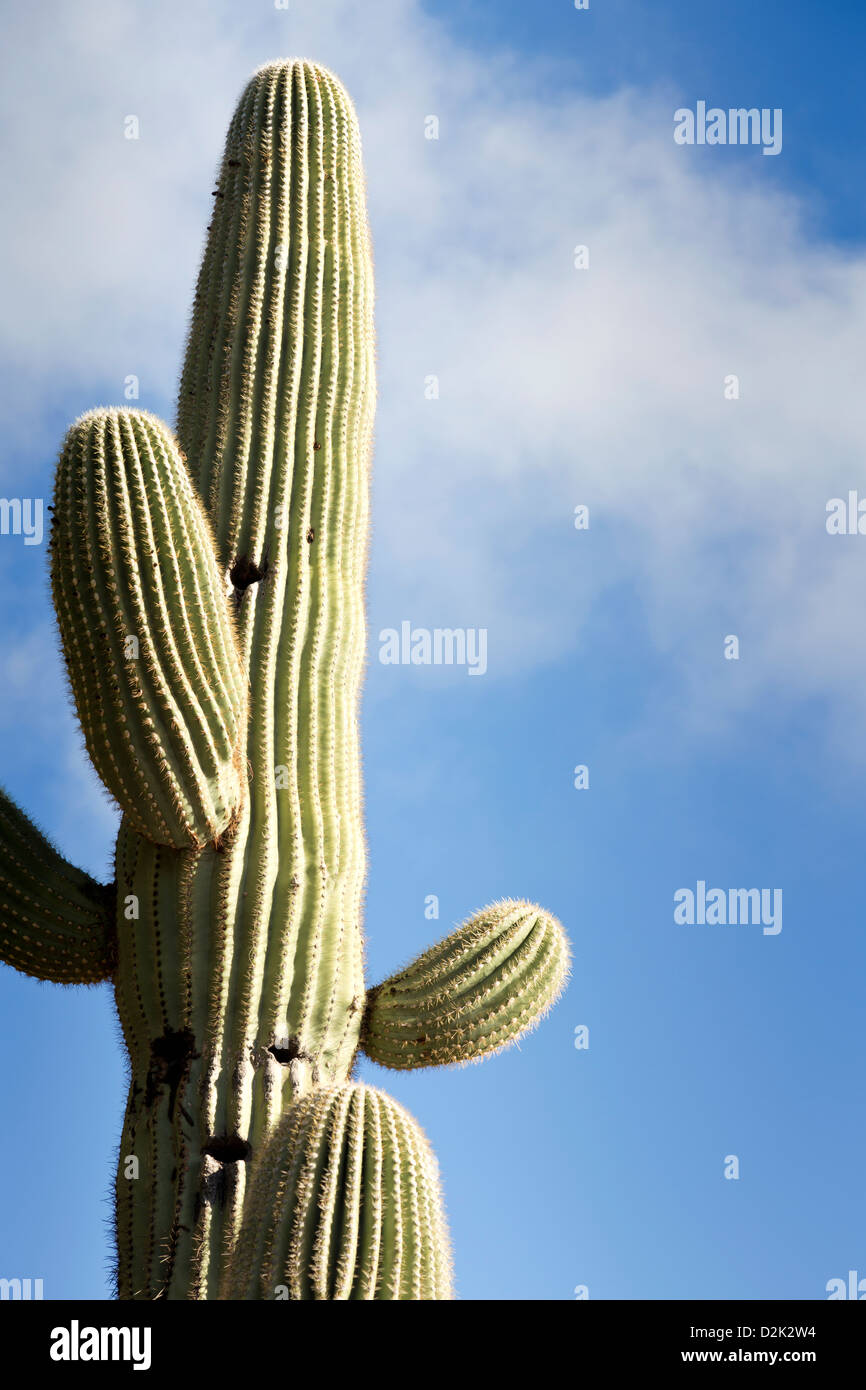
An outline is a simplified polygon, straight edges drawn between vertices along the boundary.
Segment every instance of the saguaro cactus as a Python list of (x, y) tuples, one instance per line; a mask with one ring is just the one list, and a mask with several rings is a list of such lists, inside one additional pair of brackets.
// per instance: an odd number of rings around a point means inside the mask
[(111, 409), (84, 415), (68, 433), (57, 470), (51, 578), (64, 653), (88, 752), (122, 812), (113, 885), (103, 887), (65, 863), (19, 810), (0, 798), (0, 957), (26, 973), (70, 984), (112, 980), (132, 1071), (116, 1180), (117, 1287), (120, 1298), (449, 1298), (448, 1242), (434, 1158), (418, 1126), (387, 1096), (349, 1080), (359, 1047), (385, 1066), (408, 1068), (472, 1060), (511, 1041), (535, 1022), (561, 991), (569, 960), (560, 924), (526, 902), (504, 902), (480, 914), (400, 973), (367, 994), (362, 969), (361, 905), (365, 867), (357, 709), (363, 662), (369, 454), (374, 402), (373, 290), (359, 138), (351, 102), (331, 72), (305, 61), (266, 65), (248, 83), (230, 126), (197, 290), (179, 396), (177, 437), (147, 413)]

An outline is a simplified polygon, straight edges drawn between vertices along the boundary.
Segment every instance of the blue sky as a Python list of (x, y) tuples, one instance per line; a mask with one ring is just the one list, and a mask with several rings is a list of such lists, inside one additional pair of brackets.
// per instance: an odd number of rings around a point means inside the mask
[[(74, 16), (58, 4), (10, 14), (0, 106), (13, 214), (0, 234), (10, 284), (0, 341), (1, 495), (49, 497), (54, 456), (67, 423), (89, 405), (120, 403), (127, 373), (141, 377), (141, 405), (168, 418), (215, 165), (232, 105), (251, 68), (272, 57), (299, 52), (335, 68), (356, 97), (365, 145), (377, 273), (380, 388), (369, 583), (370, 658), (362, 712), (370, 875), (366, 924), (371, 985), (488, 901), (510, 894), (540, 901), (564, 922), (574, 946), (574, 978), (560, 1006), (520, 1047), (468, 1069), (393, 1076), (367, 1064), (361, 1076), (392, 1092), (423, 1124), (440, 1158), (454, 1239), (462, 1298), (567, 1299), (583, 1284), (592, 1298), (824, 1298), (827, 1280), (865, 1269), (862, 1112), (864, 955), (859, 891), (866, 670), (862, 637), (863, 537), (826, 535), (826, 500), (865, 488), (861, 362), (866, 303), (862, 98), (855, 80), (866, 17), (856, 4), (696, 5), (595, 0), (586, 14), (567, 4), (294, 3), (288, 15), (229, 3), (81, 3)], [(124, 1096), (124, 1068), (109, 991), (44, 986), (0, 970), (3, 1108), (13, 1140), (0, 1155), (0, 1275), (44, 1278), (46, 1296), (105, 1297), (110, 1188)], [(0, 747), (4, 783), (74, 861), (105, 877), (116, 819), (81, 754), (52, 629), (44, 548), (1, 536)], [(784, 151), (675, 146), (672, 112), (695, 103), (784, 109)], [(419, 626), (488, 628), (489, 672), (380, 665), (378, 633), (406, 619)], [(783, 889), (783, 929), (674, 925), (673, 894), (697, 885)], [(142, 118), (138, 145), (119, 136), (127, 112)], [(590, 246), (590, 270), (573, 269), (574, 245)], [(740, 637), (740, 660), (724, 660), (726, 635)], [(424, 920), (426, 895), (439, 896), (440, 920)], [(575, 765), (589, 766), (589, 790), (573, 788)], [(727, 374), (740, 377), (740, 399), (724, 400)], [(589, 1026), (589, 1050), (573, 1048), (575, 1026)], [(579, 503), (591, 508), (587, 532), (572, 524)], [(440, 119), (439, 141), (422, 136), (429, 113)], [(439, 399), (424, 398), (427, 375), (440, 378)], [(733, 1153), (740, 1179), (722, 1176)]]
[(689, 0), (644, 4), (631, 0), (595, 0), (586, 12), (576, 13), (570, 0), (541, 0), (531, 5), (494, 3), (490, 0), (468, 0), (458, 5), (424, 5), (430, 15), (447, 13), (450, 31), (480, 55), (502, 46), (555, 65), (562, 85), (579, 83), (583, 90), (601, 95), (631, 84), (644, 89), (665, 80), (675, 84), (685, 105), (704, 97), (720, 105), (751, 105), (754, 92), (764, 93), (759, 104), (783, 107), (787, 143), (784, 163), (761, 171), (764, 178), (776, 178), (811, 202), (810, 212), (824, 231), (841, 240), (859, 238), (864, 232), (864, 205), (858, 191), (866, 174), (866, 150), (863, 145), (860, 46), (866, 31), (866, 15), (857, 0), (817, 6), (805, 0), (725, 0), (724, 4), (696, 5)]

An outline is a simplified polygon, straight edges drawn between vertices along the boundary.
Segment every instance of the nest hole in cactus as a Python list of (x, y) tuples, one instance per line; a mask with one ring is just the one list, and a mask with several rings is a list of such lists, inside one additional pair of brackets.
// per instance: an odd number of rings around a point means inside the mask
[(269, 572), (269, 564), (267, 556), (263, 558), (260, 566), (245, 554), (237, 557), (229, 571), (229, 579), (238, 596), (242, 595), (252, 584), (260, 582), (266, 579)]
[(163, 1036), (152, 1041), (151, 1050), (153, 1059), (170, 1065), (185, 1061), (195, 1055), (195, 1038), (190, 1030), (180, 1030), (175, 1032), (171, 1030)]
[(284, 1044), (273, 1044), (267, 1049), (277, 1062), (283, 1065), (287, 1065), (294, 1061), (303, 1060), (315, 1063), (316, 1059), (311, 1055), (302, 1051), (298, 1039), (290, 1039)]
[(222, 1163), (230, 1163), (246, 1161), (250, 1157), (251, 1147), (249, 1143), (237, 1135), (222, 1135), (211, 1137), (203, 1147), (202, 1152), (212, 1158)]

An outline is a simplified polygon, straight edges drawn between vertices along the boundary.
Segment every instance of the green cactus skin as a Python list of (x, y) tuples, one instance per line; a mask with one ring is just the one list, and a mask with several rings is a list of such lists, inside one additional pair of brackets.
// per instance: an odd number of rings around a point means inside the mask
[[(48, 853), (50, 902), (18, 887), (41, 851), (20, 811), (0, 814), (1, 958), (46, 978), (104, 978), (110, 971), (132, 1072), (116, 1177), (117, 1290), (122, 1299), (211, 1299), (230, 1289), (245, 1298), (269, 1298), (276, 1271), (287, 1271), (290, 1298), (450, 1298), (449, 1250), (434, 1161), (419, 1129), (393, 1101), (349, 1083), (365, 1014), (361, 924), (365, 861), (357, 710), (364, 657), (369, 458), (374, 406), (373, 284), (359, 135), (351, 102), (335, 76), (312, 63), (285, 60), (259, 70), (244, 91), (229, 130), (194, 307), (179, 397), (177, 437), (141, 411), (99, 411), (73, 426), (60, 461), (53, 573), (61, 632), (87, 746), (124, 813), (117, 839), (115, 885), (97, 886)], [(433, 1052), (403, 1047), (409, 997), (420, 1009), (413, 1027), (450, 1060), (504, 1044), (529, 1025), (556, 995), (568, 962), (552, 918), (522, 904), (490, 909), (468, 958), (459, 932), (442, 948), (454, 967), (455, 997), (449, 1009), (436, 961), (410, 968), (399, 1020), (385, 990), (374, 991), (366, 1027), (370, 1052), (395, 1052), (401, 1065), (427, 1065)], [(309, 1203), (309, 1183), (292, 1187), (304, 1155), (316, 1151), (323, 1165), (322, 1211)], [(137, 635), (147, 655), (139, 698), (120, 635)], [(116, 950), (99, 910), (116, 896)], [(208, 517), (197, 511), (185, 460)], [(231, 774), (244, 768), (237, 805)], [(67, 928), (54, 924), (66, 903)]]
[(452, 1297), (450, 1248), (435, 1157), (418, 1124), (394, 1099), (371, 1087), (351, 1084), (315, 1091), (300, 1100), (282, 1120), (255, 1169), (242, 1223), (221, 1296), (228, 1299), (355, 1300), (443, 1300)]
[(515, 1041), (542, 1018), (562, 993), (568, 973), (570, 953), (566, 936), (558, 920), (527, 902), (505, 901), (486, 908), (437, 945), (369, 993), (361, 1043), (367, 1056), (381, 1065), (397, 1069), (410, 1069), (478, 1060)]
[(64, 984), (94, 984), (111, 978), (116, 961), (114, 889), (101, 885), (63, 859), (46, 838), (4, 793), (0, 790), (0, 959), (27, 975)]
[[(180, 393), (178, 434), (211, 515), (221, 567), (233, 579), (239, 650), (251, 691), (248, 734), (249, 794), (228, 843), (191, 854), (162, 851), (125, 824), (120, 831), (117, 865), (119, 894), (153, 906), (120, 930), (117, 1000), (134, 1068), (117, 1180), (120, 1287), (123, 1295), (215, 1297), (224, 1255), (238, 1232), (249, 1164), (288, 1105), (310, 1087), (346, 1080), (356, 1051), (364, 999), (360, 906), (365, 869), (357, 711), (365, 642), (363, 599), (374, 378), (371, 268), (358, 134), (349, 99), (331, 74), (306, 63), (271, 65), (253, 76), (230, 126), (199, 283)], [(126, 1153), (142, 1157), (142, 1180), (130, 1183), (122, 1174)]]
[(69, 430), (57, 469), (52, 537), (52, 589), (69, 676), (91, 761), (133, 826), (152, 840), (180, 848), (206, 845), (225, 831), (238, 809), (243, 791), (240, 758), (246, 713), (246, 689), (208, 525), (173, 439), (160, 421), (141, 412), (102, 410), (85, 415)]

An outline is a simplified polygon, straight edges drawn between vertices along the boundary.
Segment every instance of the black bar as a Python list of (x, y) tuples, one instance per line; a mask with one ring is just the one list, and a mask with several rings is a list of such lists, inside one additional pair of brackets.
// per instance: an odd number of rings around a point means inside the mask
[[(561, 1358), (573, 1366), (575, 1380), (601, 1382), (606, 1373), (636, 1371), (664, 1375), (673, 1369), (698, 1372), (710, 1364), (733, 1372), (753, 1366), (774, 1369), (803, 1366), (822, 1376), (859, 1365), (866, 1325), (862, 1312), (845, 1301), (651, 1301), (524, 1303), (519, 1311), (504, 1303), (460, 1301), (415, 1312), (365, 1313), (350, 1332), (368, 1338), (399, 1329), (425, 1338), (413, 1344), (426, 1369), (442, 1359), (456, 1376), (462, 1360), (457, 1347), (475, 1348), (461, 1369), (470, 1373), (479, 1355), (488, 1374), (491, 1360), (525, 1354), (535, 1366), (533, 1381), (548, 1373)], [(343, 1327), (342, 1318), (356, 1314), (292, 1311), (287, 1304), (213, 1303), (131, 1303), (7, 1300), (0, 1302), (0, 1331), (5, 1359), (60, 1383), (72, 1376), (136, 1374), (166, 1375), (187, 1367), (198, 1375), (219, 1376), (222, 1385), (235, 1373), (250, 1382), (287, 1375), (298, 1363), (299, 1337)], [(323, 1345), (323, 1369), (331, 1380), (344, 1350), (357, 1363), (360, 1345), (330, 1340)], [(394, 1365), (380, 1368), (387, 1381), (415, 1374), (400, 1362), (398, 1341)], [(553, 1341), (537, 1341), (537, 1324), (548, 1320)], [(106, 1359), (84, 1359), (95, 1349)], [(118, 1329), (118, 1333), (102, 1337), (101, 1329)], [(417, 1326), (403, 1318), (421, 1317)]]

